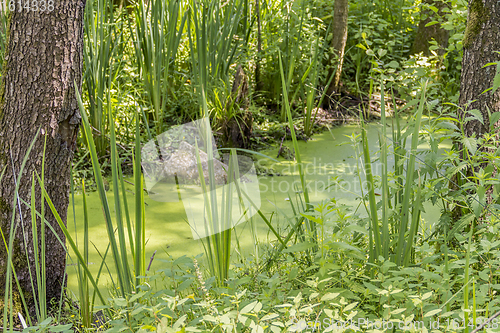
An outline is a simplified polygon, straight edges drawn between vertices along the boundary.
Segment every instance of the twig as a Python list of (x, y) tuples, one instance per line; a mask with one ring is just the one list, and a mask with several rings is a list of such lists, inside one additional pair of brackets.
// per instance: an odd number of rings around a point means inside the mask
[[(107, 140), (111, 141), (111, 140), (108, 136), (104, 134), (96, 128), (92, 126), (91, 125), (92, 130), (96, 132), (97, 132), (98, 135), (101, 136), (105, 137)], [(119, 143), (117, 142), (116, 141), (116, 145), (123, 149), (123, 150), (127, 151), (127, 148)]]
[(496, 313), (491, 317), (475, 329), (470, 333), (476, 333), (480, 331), (481, 330), (494, 319), (499, 316), (500, 316), (500, 311), (499, 311)]
[[(136, 193), (130, 190), (126, 189), (126, 192), (128, 192), (132, 194), (132, 195), (136, 195), (134, 194)], [(150, 205), (148, 203), (144, 201), (144, 203), (147, 207), (148, 206)], [(156, 194), (152, 192), (151, 192), (151, 194)]]
[(153, 261), (155, 255), (157, 251), (155, 250), (153, 254), (150, 259), (149, 266), (148, 264), (147, 272), (149, 272), (151, 265)]
[[(146, 190), (148, 189), (143, 188), (143, 192), (144, 191), (149, 194), (157, 194), (154, 192)], [(131, 185), (135, 186), (135, 184), (131, 182), (124, 179), (124, 183), (125, 182)]]
[(285, 135), (282, 139), (280, 145), (277, 156), (278, 159), (281, 154), (283, 149), (283, 144), (284, 140), (286, 137), (286, 132)]

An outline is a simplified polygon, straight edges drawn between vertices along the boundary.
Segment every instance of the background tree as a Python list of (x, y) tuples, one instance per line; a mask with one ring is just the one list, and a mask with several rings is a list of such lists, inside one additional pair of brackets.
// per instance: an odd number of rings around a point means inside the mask
[[(82, 52), (84, 1), (60, 0), (46, 2), (46, 8), (13, 10), (10, 14), (8, 42), (2, 79), (0, 125), (0, 170), (6, 168), (0, 187), (0, 226), (7, 238), (10, 232), (15, 192), (15, 181), (20, 182), (19, 198), (30, 203), (31, 181), (33, 171), (41, 174), (45, 140), (45, 187), (62, 219), (66, 220), (69, 197), (71, 164), (74, 153), (80, 117), (75, 94), (74, 81), (81, 85), (82, 71)], [(21, 203), (21, 217), (16, 203), (16, 220), (17, 226), (13, 250), (14, 265), (23, 292), (29, 297), (31, 288), (28, 264), (34, 273), (34, 265), (40, 258), (34, 258), (30, 211), (28, 207)], [(47, 302), (60, 295), (65, 269), (66, 253), (54, 234), (47, 229), (45, 234), (47, 253), (45, 260), (47, 265), (46, 288)], [(6, 278), (7, 256), (4, 244), (0, 248), (0, 279), (2, 286)], [(40, 134), (30, 154), (22, 177), (17, 178), (21, 163), (38, 130)], [(59, 238), (65, 239), (49, 209), (45, 209), (45, 217), (58, 233)], [(36, 198), (39, 210), (41, 190), (37, 187)], [(33, 309), (33, 298), (28, 298), (28, 303)]]
[(492, 113), (500, 110), (500, 91), (483, 93), (487, 89), (491, 87), (496, 73), (496, 66), (483, 67), (488, 63), (500, 61), (500, 54), (496, 53), (500, 50), (500, 2), (496, 0), (469, 0), (469, 10), (463, 44), (464, 48), (462, 64), (460, 94), (460, 105), (464, 106), (470, 101), (475, 101), (469, 105), (468, 109), (478, 109), (482, 113), (484, 120), (484, 125), (477, 121), (471, 121), (466, 124), (465, 131), (467, 136), (479, 136), (488, 131), (489, 121), (488, 110)]
[(429, 56), (431, 53), (429, 49), (430, 41), (435, 40), (441, 48), (440, 50), (440, 54), (444, 53), (443, 49), (447, 46), (449, 34), (448, 30), (443, 29), (439, 23), (433, 24), (431, 22), (439, 22), (439, 17), (444, 14), (443, 10), (447, 7), (447, 3), (442, 0), (424, 0), (423, 3), (425, 9), (423, 10), (421, 19), (419, 23), (414, 42), (412, 46), (411, 53), (416, 54), (422, 52), (425, 56)]
[(335, 73), (335, 77), (334, 78), (326, 89), (329, 96), (333, 93), (337, 91), (340, 83), (344, 58), (344, 54), (347, 41), (348, 29), (348, 15), (349, 5), (348, 0), (335, 0), (332, 27), (331, 32), (332, 30), (331, 51), (330, 64), (332, 67), (330, 68), (327, 80)]

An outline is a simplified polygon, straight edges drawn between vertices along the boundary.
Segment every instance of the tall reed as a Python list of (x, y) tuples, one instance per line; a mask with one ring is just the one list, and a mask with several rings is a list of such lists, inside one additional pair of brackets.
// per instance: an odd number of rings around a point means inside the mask
[[(317, 96), (317, 87), (319, 83), (320, 74), (323, 69), (321, 62), (324, 52), (324, 47), (320, 47), (320, 38), (318, 37), (313, 47), (314, 50), (312, 59), (308, 68), (302, 77), (301, 81), (305, 89), (304, 96), (305, 102), (304, 125), (304, 135), (311, 136), (318, 111), (326, 95), (327, 90), (324, 88), (321, 94), (319, 100), (315, 103)], [(325, 87), (329, 86), (335, 75), (335, 71), (328, 79)], [(306, 80), (310, 81), (304, 84)], [(329, 33), (329, 28), (327, 34)]]
[[(187, 31), (191, 52), (192, 76), (195, 80), (195, 90), (199, 98), (200, 112), (200, 118), (210, 116), (209, 104), (216, 107), (212, 115), (218, 120), (230, 117), (227, 111), (232, 112), (232, 108), (226, 106), (226, 101), (230, 94), (230, 80), (229, 71), (231, 66), (238, 57), (237, 51), (242, 42), (242, 38), (237, 34), (246, 34), (247, 27), (245, 14), (248, 8), (245, 0), (228, 2), (221, 6), (221, 0), (208, 0), (201, 5), (196, 1), (191, 1), (191, 23)], [(203, 244), (207, 258), (210, 271), (220, 285), (224, 284), (228, 276), (230, 260), (230, 254), (232, 238), (232, 229), (230, 225), (232, 217), (232, 211), (239, 207), (233, 207), (233, 196), (238, 195), (239, 200), (245, 197), (245, 191), (238, 192), (237, 185), (237, 172), (238, 166), (235, 151), (231, 151), (229, 164), (227, 185), (217, 191), (215, 184), (214, 165), (213, 160), (208, 160), (208, 185), (204, 178), (200, 157), (197, 151), (197, 159), (204, 200), (207, 234)], [(212, 142), (209, 131), (204, 131), (204, 142)], [(206, 148), (208, 156), (213, 156), (213, 149), (209, 143)]]
[[(290, 92), (295, 68), (295, 64), (300, 58), (300, 53), (299, 46), (301, 43), (304, 20), (306, 12), (306, 2), (303, 1), (300, 12), (300, 22), (298, 26), (291, 24), (291, 20), (293, 12), (290, 5), (285, 5), (288, 12), (286, 18), (284, 37), (284, 49), (282, 54), (280, 50), (278, 55), (280, 63), (281, 84), (284, 85), (281, 90), (285, 89)], [(284, 122), (287, 120), (287, 113), (291, 102), (288, 98), (287, 100), (283, 94), (283, 100), (281, 108), (281, 121)], [(283, 72), (283, 67), (288, 70)]]
[(106, 95), (106, 91), (111, 88), (111, 84), (114, 80), (112, 67), (113, 65), (113, 56), (117, 45), (116, 26), (113, 5), (104, 0), (86, 1), (84, 27), (85, 34), (83, 51), (85, 72), (83, 76), (84, 82), (83, 86), (89, 99), (88, 104), (90, 125), (95, 130), (94, 140), (98, 155), (102, 156), (106, 154), (106, 150), (109, 144), (107, 137), (108, 133), (108, 107), (105, 103)]
[[(30, 272), (32, 289), (37, 291), (32, 293), (35, 300), (35, 307), (37, 318), (37, 322), (41, 322), (47, 318), (47, 314), (46, 283), (46, 271), (47, 273), (46, 260), (45, 223), (44, 200), (40, 200), (40, 232), (38, 232), (38, 226), (36, 213), (36, 201), (35, 190), (36, 186), (35, 177), (35, 172), (32, 176), (31, 200), (30, 204), (32, 228), (33, 250), (34, 250), (33, 257), (35, 261), (36, 281), (36, 287)], [(45, 159), (45, 150), (46, 138), (45, 136), (44, 149), (41, 170), (41, 180), (44, 181)], [(40, 234), (40, 241), (39, 243), (38, 236)], [(29, 259), (28, 252), (27, 254), (27, 259)], [(28, 247), (26, 243), (26, 250)]]
[[(116, 136), (114, 128), (114, 120), (109, 112), (112, 167), (112, 174), (114, 186), (115, 206), (115, 214), (118, 233), (118, 243), (115, 237), (115, 231), (111, 216), (111, 211), (106, 197), (95, 145), (92, 135), (90, 124), (83, 106), (81, 98), (75, 83), (78, 102), (82, 116), (84, 132), (93, 164), (95, 180), (100, 196), (111, 249), (118, 277), (120, 293), (123, 297), (128, 298), (141, 281), (141, 277), (145, 275), (145, 234), (144, 203), (142, 193), (142, 188), (140, 158), (140, 136), (138, 116), (136, 118), (136, 146), (134, 166), (135, 179), (140, 181), (135, 183), (136, 198), (136, 225), (134, 237), (129, 237), (128, 244), (125, 235), (125, 226), (132, 231), (132, 224), (129, 217), (120, 159), (116, 150)], [(107, 252), (102, 261), (96, 279), (88, 267), (89, 237), (87, 207), (83, 183), (84, 199), (84, 247), (83, 254), (56, 209), (44, 186), (44, 169), (42, 161), (42, 171), (41, 176), (33, 173), (31, 203), (22, 202), (31, 209), (32, 223), (32, 237), (35, 245), (34, 252), (35, 257), (44, 258), (46, 253), (44, 237), (47, 227), (57, 235), (56, 230), (47, 221), (44, 217), (44, 204), (42, 203), (40, 213), (36, 209), (35, 194), (36, 178), (42, 193), (42, 201), (46, 203), (67, 240), (65, 244), (58, 236), (58, 241), (66, 249), (66, 243), (78, 259), (79, 291), (82, 321), (84, 326), (88, 328), (92, 326), (92, 314), (95, 304), (95, 295), (104, 306), (106, 301), (98, 286), (98, 282)], [(3, 320), (3, 327), (13, 328), (13, 280), (15, 281), (30, 326), (33, 323), (13, 265), (12, 252), (8, 251), (7, 269), (5, 285)], [(36, 260), (35, 272), (30, 272), (36, 307), (37, 322), (42, 322), (47, 316), (47, 312), (44, 288), (46, 272), (45, 262)], [(4, 244), (8, 250), (12, 248), (17, 225), (12, 224), (10, 231), (8, 240), (0, 229)], [(16, 210), (21, 207), (21, 201), (17, 195), (19, 187), (20, 177), (16, 177), (16, 199), (15, 197), (12, 223), (15, 221)], [(30, 146), (21, 166), (20, 175), (22, 174), (29, 154), (38, 136), (38, 133)], [(132, 256), (135, 265), (133, 274), (128, 263), (129, 254), (128, 248), (132, 249)], [(123, 199), (126, 225), (123, 221), (121, 210), (122, 204)], [(40, 239), (38, 239), (38, 229), (37, 216), (40, 220)], [(90, 284), (93, 288), (93, 296), (90, 300)]]
[[(2, 228), (0, 228), (3, 244), (7, 251), (7, 255), (4, 291), (3, 327), (5, 328), (9, 327), (12, 332), (14, 323), (13, 316), (13, 301), (14, 297), (13, 280), (14, 279), (23, 306), (29, 323), (31, 324), (30, 309), (28, 309), (24, 294), (20, 286), (18, 278), (15, 271), (13, 260), (13, 253), (8, 249), (13, 249), (14, 240), (18, 225), (16, 222), (16, 213), (19, 202), (18, 194), (21, 181), (25, 166), (31, 151), (39, 135), (40, 131), (38, 131), (30, 145), (24, 157), (18, 174), (15, 178), (15, 187), (14, 196), (12, 204), (12, 216), (8, 237), (4, 234)], [(5, 169), (2, 171), (0, 181), (4, 174)]]
[[(303, 241), (306, 236), (312, 241), (314, 251), (318, 251), (318, 240), (316, 226), (316, 222), (308, 219), (303, 215), (299, 214), (310, 211), (312, 207), (309, 196), (308, 188), (305, 175), (305, 171), (300, 152), (293, 122), (289, 100), (283, 64), (280, 53), (279, 61), (282, 85), (283, 100), (289, 127), (290, 127), (291, 134), (300, 181), (300, 187), (296, 189), (297, 199), (296, 204), (294, 204), (291, 197), (289, 198), (292, 211), (294, 212), (294, 218), (289, 218), (292, 228), (282, 240), (281, 236), (277, 236), (280, 245), (268, 261), (264, 268), (268, 268), (288, 246), (288, 243), (295, 234)], [(306, 224), (307, 230), (307, 235), (302, 227), (302, 223)]]
[[(81, 263), (78, 261), (78, 268), (77, 272), (78, 276), (78, 288), (80, 312), (80, 316), (82, 321), (82, 325), (86, 328), (90, 328), (93, 322), (92, 310), (92, 305), (90, 301), (90, 297), (89, 282), (87, 274), (83, 269)], [(85, 187), (85, 183), (82, 179), (82, 187), (83, 207), (84, 217), (83, 221), (84, 235), (83, 244), (84, 248), (83, 253), (83, 258), (87, 264), (89, 261), (89, 230), (88, 211)], [(76, 233), (76, 215), (74, 209), (74, 197), (73, 178), (71, 184), (71, 192), (72, 196), (75, 231)], [(77, 242), (78, 247), (78, 240), (75, 234), (75, 238)]]
[[(393, 131), (394, 144), (393, 156), (394, 160), (394, 179), (396, 190), (389, 191), (390, 172), (388, 167), (389, 159), (385, 94), (383, 83), (381, 87), (381, 118), (382, 132), (380, 138), (381, 157), (380, 161), (382, 169), (381, 200), (380, 204), (381, 216), (381, 222), (378, 215), (379, 205), (376, 199), (375, 189), (376, 185), (374, 179), (366, 129), (363, 119), (363, 113), (360, 111), (361, 119), (362, 138), (361, 143), (364, 160), (364, 170), (368, 187), (368, 211), (370, 222), (370, 241), (375, 242), (370, 250), (370, 262), (375, 263), (380, 255), (386, 260), (391, 260), (399, 265), (408, 266), (411, 260), (411, 255), (414, 249), (420, 216), (421, 198), (421, 190), (422, 186), (419, 172), (415, 169), (416, 155), (423, 112), (426, 100), (425, 93), (427, 84), (423, 83), (418, 109), (415, 115), (415, 119), (408, 124), (404, 136), (401, 132), (398, 119), (398, 126)], [(405, 146), (401, 144), (401, 137), (411, 134), (412, 138), (410, 149), (406, 151)], [(406, 159), (406, 176), (402, 172), (400, 159)], [(404, 186), (400, 180), (405, 177)], [(382, 224), (382, 233), (378, 226)], [(391, 244), (396, 244), (391, 250)], [(418, 183), (414, 184), (417, 177)], [(395, 214), (390, 213), (395, 209)]]
[[(200, 101), (201, 109), (201, 117), (206, 116), (204, 105), (215, 97), (210, 93), (216, 89), (227, 93), (230, 82), (229, 70), (234, 63), (238, 56), (237, 51), (242, 42), (238, 34), (240, 24), (245, 12), (245, 0), (229, 1), (223, 7), (220, 0), (211, 0), (206, 2), (201, 6), (195, 1), (191, 2), (192, 25), (188, 28), (188, 35), (191, 51), (192, 75), (196, 82), (196, 87)], [(218, 98), (225, 101), (227, 96)], [(221, 84), (225, 89), (221, 90)]]
[(185, 24), (188, 17), (188, 8), (184, 8), (184, 2), (180, 0), (165, 1), (161, 0), (144, 1), (140, 0), (136, 8), (135, 15), (134, 50), (144, 88), (153, 111), (153, 116), (155, 123), (156, 133), (160, 134), (163, 130), (163, 123), (169, 92), (169, 88), (172, 84), (172, 78), (175, 68), (175, 63)]
[[(227, 173), (227, 184), (218, 191), (215, 183), (215, 173), (213, 160), (208, 160), (208, 186), (207, 186), (204, 175), (201, 161), (197, 144), (196, 143), (197, 152), (196, 156), (203, 196), (205, 216), (205, 232), (208, 236), (205, 238), (206, 244), (204, 246), (211, 274), (216, 277), (219, 285), (223, 285), (228, 277), (230, 261), (231, 242), (232, 228), (231, 224), (233, 205), (234, 185), (235, 187), (234, 167), (235, 155), (232, 151), (229, 166)], [(213, 156), (213, 151), (208, 147), (208, 156)], [(219, 198), (218, 192), (222, 195)]]
[[(143, 189), (141, 180), (140, 151), (140, 135), (138, 115), (136, 115), (136, 142), (134, 164), (134, 169), (136, 204), (136, 217), (134, 234), (133, 238), (125, 236), (125, 227), (132, 231), (132, 222), (129, 217), (128, 209), (121, 171), (121, 160), (116, 149), (116, 136), (114, 128), (114, 120), (109, 113), (109, 119), (110, 129), (113, 190), (115, 201), (115, 218), (118, 241), (115, 236), (115, 228), (112, 217), (112, 210), (108, 202), (97, 154), (88, 119), (79, 94), (77, 96), (82, 118), (82, 124), (90, 153), (94, 173), (95, 181), (101, 202), (113, 260), (117, 273), (118, 282), (121, 295), (125, 298), (135, 289), (136, 284), (145, 273), (145, 241), (144, 232), (145, 228), (144, 209), (144, 202), (142, 196)], [(128, 249), (135, 249), (131, 252), (134, 265), (134, 272), (133, 274), (129, 262), (129, 254)], [(122, 212), (122, 206), (125, 210), (125, 219)]]
[[(413, 237), (416, 232), (417, 225), (419, 221), (420, 209), (421, 204), (419, 200), (420, 198), (420, 183), (417, 189), (417, 195), (415, 198), (413, 193), (414, 181), (416, 177), (415, 170), (415, 162), (419, 137), (421, 122), (426, 100), (426, 83), (424, 83), (422, 87), (421, 96), (418, 109), (415, 118), (410, 150), (408, 153), (409, 156), (406, 169), (406, 175), (402, 206), (400, 214), (401, 221), (399, 225), (398, 242), (396, 253), (396, 258), (395, 262), (400, 265), (408, 265), (409, 255), (415, 245)], [(410, 237), (406, 239), (405, 235), (408, 227), (410, 207), (411, 208), (412, 216), (410, 231)]]

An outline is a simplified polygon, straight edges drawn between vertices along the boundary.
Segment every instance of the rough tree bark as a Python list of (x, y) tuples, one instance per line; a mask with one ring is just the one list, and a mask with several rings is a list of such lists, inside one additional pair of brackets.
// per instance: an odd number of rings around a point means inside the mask
[[(10, 13), (8, 43), (0, 93), (0, 171), (5, 167), (5, 173), (0, 185), (0, 226), (7, 238), (10, 231), (15, 187), (14, 175), (20, 183), (19, 197), (30, 203), (32, 172), (40, 173), (45, 139), (46, 143), (45, 160), (45, 187), (62, 219), (66, 221), (69, 198), (71, 164), (74, 153), (80, 117), (75, 94), (74, 82), (81, 86), (82, 72), (83, 19), (85, 0), (58, 0), (46, 2), (45, 11), (30, 9), (15, 10)], [(34, 270), (34, 262), (40, 258), (34, 258), (31, 231), (30, 208), (21, 203), (22, 215), (21, 220), (16, 202), (16, 219), (17, 227), (13, 250), (14, 266), (21, 285), (32, 311), (33, 307), (28, 265)], [(46, 228), (46, 263), (47, 267), (46, 286), (47, 302), (60, 295), (65, 268), (66, 254), (54, 234)], [(7, 262), (7, 253), (2, 241), (0, 248), (0, 285), (4, 285)], [(17, 178), (21, 163), (38, 130), (41, 134), (36, 141), (28, 159), (22, 178)], [(65, 239), (46, 204), (45, 217), (54, 228), (61, 239)], [(41, 190), (37, 187), (36, 198), (39, 210)], [(40, 230), (40, 220), (37, 220), (38, 230)], [(2, 286), (0, 293), (5, 292)]]
[(462, 63), (460, 95), (460, 105), (465, 106), (467, 102), (475, 100), (468, 108), (480, 110), (484, 118), (485, 127), (478, 121), (472, 121), (467, 123), (465, 129), (466, 135), (479, 137), (489, 130), (489, 124), (488, 109), (492, 113), (500, 110), (500, 89), (493, 94), (489, 92), (482, 94), (482, 92), (491, 87), (496, 73), (496, 66), (482, 67), (485, 65), (492, 62), (500, 61), (500, 55), (494, 51), (500, 51), (500, 1), (496, 0), (469, 0), (469, 10), (466, 29), (463, 42), (464, 48), (464, 53)]
[(331, 43), (331, 56), (329, 64), (332, 66), (328, 74), (327, 81), (335, 71), (335, 75), (329, 86), (326, 87), (328, 96), (337, 91), (339, 86), (342, 72), (345, 48), (347, 40), (348, 30), (348, 9), (349, 5), (348, 0), (335, 0), (332, 27), (332, 31), (333, 35)]
[(432, 55), (429, 49), (430, 44), (429, 42), (434, 39), (441, 48), (438, 52), (438, 54), (444, 54), (444, 50), (448, 43), (449, 31), (442, 28), (440, 24), (434, 24), (430, 26), (425, 26), (432, 21), (438, 21), (439, 16), (443, 15), (443, 10), (447, 7), (447, 3), (442, 0), (424, 0), (423, 3), (434, 7), (438, 9), (437, 13), (431, 10), (425, 10), (424, 13), (426, 17), (419, 22), (417, 32), (411, 51), (412, 54), (416, 54), (422, 52), (426, 56)]
[[(467, 108), (468, 110), (477, 109), (482, 113), (484, 125), (477, 120), (467, 122), (464, 126), (465, 136), (477, 138), (490, 131), (490, 123), (488, 109), (491, 113), (500, 111), (500, 90), (483, 93), (486, 89), (492, 87), (496, 71), (496, 65), (483, 68), (486, 64), (500, 60), (500, 55), (494, 51), (500, 51), (500, 2), (496, 0), (469, 0), (469, 9), (466, 28), (463, 43), (464, 49), (463, 54), (459, 103), (463, 109)], [(452, 217), (455, 222), (463, 215), (462, 209), (457, 205), (452, 212)], [(450, 187), (455, 190), (459, 190), (457, 176), (455, 176)], [(492, 190), (487, 190), (487, 201), (491, 203), (491, 196)], [(461, 142), (457, 142), (458, 147), (462, 146)], [(496, 129), (500, 127), (497, 122)], [(474, 102), (467, 106), (472, 101)]]

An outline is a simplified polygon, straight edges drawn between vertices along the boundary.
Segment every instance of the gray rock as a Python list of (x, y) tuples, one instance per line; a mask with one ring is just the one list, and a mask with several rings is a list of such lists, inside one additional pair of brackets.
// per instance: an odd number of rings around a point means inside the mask
[[(180, 184), (194, 184), (201, 185), (197, 162), (196, 147), (195, 147), (184, 141), (183, 140), (178, 148), (163, 165), (163, 172), (164, 181), (175, 182), (175, 176)], [(215, 181), (216, 185), (223, 185), (227, 183), (227, 174), (228, 166), (216, 159), (213, 159), (209, 162), (213, 162)], [(208, 186), (209, 184), (208, 155), (203, 151), (199, 149), (199, 154), (205, 182)]]

